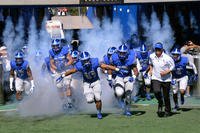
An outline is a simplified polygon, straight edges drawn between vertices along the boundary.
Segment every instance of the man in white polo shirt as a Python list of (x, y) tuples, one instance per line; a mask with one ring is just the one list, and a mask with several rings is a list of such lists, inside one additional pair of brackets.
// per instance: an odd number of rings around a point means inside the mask
[[(173, 59), (168, 55), (164, 53), (164, 51), (162, 43), (159, 42), (155, 44), (154, 47), (155, 52), (150, 55), (150, 74), (152, 74), (152, 87), (154, 91), (155, 96), (158, 101), (158, 111), (157, 113), (160, 118), (162, 115), (163, 98), (164, 96), (165, 108), (165, 112), (164, 116), (167, 117), (171, 115), (171, 109), (169, 91), (170, 93), (170, 84), (172, 79), (172, 75), (171, 72), (174, 68), (175, 67)], [(162, 92), (164, 93), (162, 95), (161, 91)], [(161, 90), (162, 88), (162, 91)]]

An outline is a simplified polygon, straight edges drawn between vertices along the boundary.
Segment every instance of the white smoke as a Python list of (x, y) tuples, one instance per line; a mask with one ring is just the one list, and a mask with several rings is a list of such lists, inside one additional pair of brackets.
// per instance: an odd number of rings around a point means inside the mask
[(173, 46), (175, 41), (174, 34), (174, 33), (170, 25), (169, 18), (166, 12), (164, 12), (162, 22), (162, 26), (159, 20), (155, 11), (153, 11), (151, 15), (151, 19), (149, 24), (149, 22), (144, 14), (142, 16), (142, 26), (144, 29), (144, 36), (145, 36), (147, 40), (146, 44), (149, 45), (153, 45), (158, 42), (164, 43), (163, 44), (163, 46), (167, 53), (168, 52), (169, 52)]
[(191, 27), (194, 31), (194, 33), (198, 34), (200, 30), (197, 23), (196, 19), (192, 12), (190, 12), (190, 25)]
[(173, 46), (175, 42), (174, 32), (173, 31), (170, 25), (169, 18), (166, 12), (164, 12), (163, 15), (162, 27), (161, 32), (161, 38), (163, 39), (161, 39), (163, 43), (163, 46), (166, 51), (166, 52), (170, 52), (170, 51)]
[[(144, 32), (143, 36), (147, 38), (150, 36), (150, 23), (144, 13), (143, 12), (141, 19), (141, 26), (143, 27), (144, 31)], [(150, 43), (152, 42), (149, 42), (148, 38), (146, 41), (146, 45), (149, 46), (153, 45)]]
[(24, 40), (24, 34), (25, 36), (24, 29), (24, 23), (23, 18), (21, 15), (18, 20), (18, 22), (15, 28), (16, 34), (15, 38), (13, 44), (14, 42), (14, 47), (19, 48), (21, 48), (24, 44), (25, 43)]
[[(42, 73), (42, 66), (44, 62), (44, 57), (48, 56), (49, 54), (48, 52), (50, 48), (50, 36), (47, 32), (45, 26), (47, 18), (45, 16), (41, 25), (41, 27), (39, 31), (38, 32), (36, 22), (34, 17), (31, 18), (30, 22), (28, 38), (28, 55), (27, 60), (29, 61), (33, 76), (35, 84), (35, 90), (32, 96), (26, 97), (23, 100), (19, 105), (19, 111), (20, 115), (25, 116), (49, 115), (54, 115), (62, 112), (62, 103), (59, 97), (58, 92), (56, 88), (50, 75)], [(36, 51), (40, 51), (42, 53), (41, 57), (35, 57)]]
[(39, 46), (38, 50), (40, 50), (42, 54), (43, 57), (45, 57), (49, 56), (49, 49), (51, 48), (50, 41), (51, 43), (50, 34), (47, 33), (46, 26), (47, 17), (45, 16), (44, 16), (41, 26), (41, 28), (39, 34)]
[(5, 24), (5, 28), (3, 32), (3, 41), (5, 45), (6, 45), (8, 49), (8, 53), (14, 53), (15, 49), (14, 43), (12, 42), (14, 42), (15, 34), (15, 30), (13, 24), (12, 19), (9, 15), (6, 19)]
[(80, 41), (82, 41), (82, 45), (80, 46), (80, 50), (88, 51), (90, 53), (92, 57), (97, 57), (102, 60), (103, 54), (106, 54), (108, 48), (112, 46), (118, 47), (121, 43), (123, 37), (121, 25), (119, 20), (115, 20), (112, 22), (111, 23), (109, 19), (104, 19), (102, 23), (102, 26), (100, 26), (100, 22), (96, 19), (97, 20), (94, 20), (93, 26), (94, 28), (90, 30), (81, 30), (80, 35)]
[(31, 58), (32, 61), (32, 57), (35, 57), (32, 55), (35, 55), (35, 50), (39, 48), (39, 43), (38, 38), (39, 40), (37, 28), (36, 21), (34, 16), (32, 16), (30, 21), (28, 33), (28, 44), (27, 42), (28, 50), (28, 51), (29, 56), (28, 54), (29, 57), (27, 58)]
[(161, 42), (160, 38), (161, 36), (160, 32), (161, 30), (161, 25), (159, 20), (155, 11), (153, 11), (151, 15), (150, 28), (150, 33), (148, 38), (150, 43), (151, 42), (153, 44), (158, 43), (156, 42)]
[[(122, 44), (123, 35), (122, 28), (120, 24), (120, 21), (118, 20), (117, 19), (112, 22), (111, 23), (109, 19), (104, 18), (104, 19), (102, 22), (102, 24), (96, 19), (93, 20), (93, 26), (94, 28), (90, 30), (81, 30), (80, 33), (80, 40), (82, 43), (82, 45), (80, 45), (80, 50), (83, 51), (88, 51), (91, 55), (91, 57), (96, 57), (100, 59), (101, 60), (103, 56), (103, 55), (107, 53), (108, 48), (113, 46), (117, 47)], [(116, 99), (114, 98), (114, 94), (113, 90), (109, 87), (106, 78), (107, 78), (105, 74), (102, 74), (99, 70), (99, 74), (101, 82), (103, 106), (103, 110), (109, 110), (114, 104), (112, 103), (116, 102)], [(82, 110), (89, 110), (87, 109), (94, 111), (95, 109), (95, 105), (84, 104), (83, 103), (84, 107), (82, 105)], [(84, 100), (85, 102), (85, 97)]]
[(70, 44), (72, 40), (73, 34), (73, 30), (67, 30), (65, 33), (65, 38), (68, 44)]
[(186, 30), (187, 28), (186, 23), (185, 25), (184, 17), (180, 11), (178, 13), (179, 23), (183, 28), (183, 30)]
[(135, 34), (139, 33), (138, 32), (137, 20), (134, 18), (133, 17), (133, 16), (129, 14), (128, 23), (129, 28), (130, 26), (130, 35)]

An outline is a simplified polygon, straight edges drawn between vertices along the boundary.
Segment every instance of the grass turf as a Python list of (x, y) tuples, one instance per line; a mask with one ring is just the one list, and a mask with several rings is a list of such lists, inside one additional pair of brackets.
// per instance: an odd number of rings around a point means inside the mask
[(125, 133), (190, 133), (199, 133), (200, 123), (200, 109), (184, 109), (176, 114), (170, 117), (166, 118), (161, 118), (157, 117), (156, 113), (157, 105), (153, 105), (149, 106), (140, 106), (132, 108), (134, 115), (129, 118), (119, 114), (104, 114), (103, 120), (98, 120), (95, 115), (88, 114), (76, 115), (61, 115), (50, 117), (22, 117), (15, 115), (10, 112), (4, 113), (0, 112), (0, 133), (66, 133)]

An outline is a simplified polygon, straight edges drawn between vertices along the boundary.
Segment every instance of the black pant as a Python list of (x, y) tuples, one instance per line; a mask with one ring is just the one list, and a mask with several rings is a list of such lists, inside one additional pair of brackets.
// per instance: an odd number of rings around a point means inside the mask
[[(170, 82), (161, 82), (157, 80), (152, 80), (152, 87), (154, 91), (154, 94), (156, 98), (158, 101), (158, 106), (161, 107), (163, 106), (163, 97), (164, 95), (165, 108), (165, 112), (171, 112), (170, 95), (169, 97), (170, 87)], [(163, 91), (163, 96), (162, 94)], [(162, 92), (161, 90), (162, 88)]]

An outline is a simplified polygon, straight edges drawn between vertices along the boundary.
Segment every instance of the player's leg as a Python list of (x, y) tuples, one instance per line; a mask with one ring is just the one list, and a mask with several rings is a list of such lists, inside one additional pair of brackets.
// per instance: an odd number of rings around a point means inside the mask
[(121, 108), (124, 110), (125, 108), (125, 103), (123, 102), (125, 102), (123, 98), (124, 96), (124, 83), (123, 78), (119, 77), (116, 77), (115, 81), (114, 92), (120, 107)]
[(15, 81), (16, 94), (16, 98), (18, 101), (22, 100), (22, 92), (24, 91), (23, 84), (23, 80), (19, 78), (16, 78)]
[[(132, 99), (135, 103), (138, 102), (139, 98), (138, 100), (138, 94), (140, 90), (141, 94), (142, 96), (142, 93), (145, 92), (141, 89), (143, 89), (142, 85), (143, 86), (143, 81), (141, 85), (141, 82), (140, 81), (136, 79), (134, 83), (131, 83), (133, 87), (132, 90)], [(126, 84), (128, 82), (126, 79)], [(126, 90), (126, 87), (125, 88)], [(142, 92), (142, 91), (143, 91), (144, 92)]]
[(179, 83), (179, 87), (181, 96), (181, 104), (184, 104), (184, 100), (185, 102), (184, 98), (186, 87), (187, 89), (188, 76), (184, 76), (184, 77), (180, 79)]
[(179, 109), (178, 100), (178, 90), (179, 80), (178, 79), (174, 79), (175, 81), (175, 83), (171, 85), (171, 87), (173, 91), (173, 97), (175, 107), (174, 105), (174, 111), (177, 111)]
[(131, 100), (131, 96), (133, 89), (138, 89), (134, 87), (133, 82), (131, 82), (127, 81), (125, 84), (125, 96), (126, 110), (125, 112), (127, 116), (131, 116), (132, 115), (130, 111)]
[(71, 99), (72, 95), (71, 84), (72, 79), (71, 75), (66, 77), (63, 79), (64, 86), (65, 84), (66, 89), (65, 93), (67, 102), (68, 102), (69, 108), (72, 108), (73, 104), (72, 106), (72, 97)]
[(24, 89), (26, 94), (29, 95), (30, 95), (30, 91), (31, 85), (30, 81), (26, 80), (24, 80)]
[(91, 104), (92, 103), (94, 102), (94, 95), (93, 91), (90, 87), (90, 84), (85, 82), (83, 85), (84, 93), (85, 97), (87, 101), (87, 103)]
[(102, 105), (101, 96), (102, 92), (100, 82), (99, 80), (93, 83), (92, 84), (91, 86), (93, 89), (95, 101), (97, 111), (97, 115), (98, 119), (102, 119), (102, 113), (101, 115)]
[(151, 86), (151, 77), (149, 74), (148, 76), (144, 78), (144, 82), (146, 93), (146, 98), (147, 100), (151, 100), (150, 90)]

